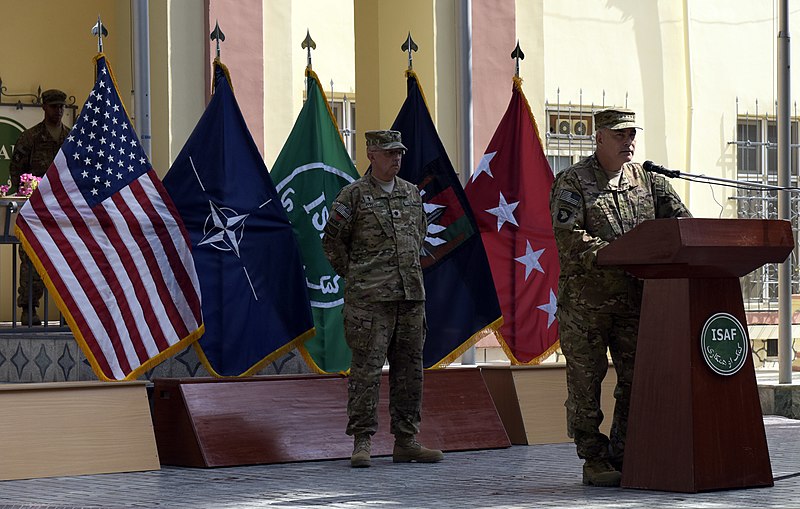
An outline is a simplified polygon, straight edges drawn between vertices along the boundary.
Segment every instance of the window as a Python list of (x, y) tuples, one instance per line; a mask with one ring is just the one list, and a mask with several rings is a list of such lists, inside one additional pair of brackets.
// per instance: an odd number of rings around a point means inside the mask
[[(767, 115), (757, 116), (739, 116), (736, 129), (737, 140), (729, 143), (736, 145), (737, 180), (773, 185), (778, 185), (777, 176), (777, 121)], [(741, 283), (745, 306), (748, 310), (766, 310), (777, 309), (778, 289), (778, 264), (767, 264), (741, 279)], [(737, 201), (737, 218), (777, 219), (777, 191), (738, 189), (732, 199)], [(791, 148), (790, 169), (790, 186), (798, 186), (798, 120), (794, 118), (791, 122), (790, 137)], [(797, 235), (800, 199), (796, 193), (791, 193), (790, 198), (790, 215), (796, 237)], [(800, 274), (798, 274), (797, 252), (793, 251), (790, 261), (793, 294), (800, 292)]]
[(765, 340), (766, 350), (766, 357), (770, 358), (773, 357), (778, 357), (778, 340), (774, 338), (769, 339)]
[(335, 119), (348, 153), (355, 164), (356, 148), (356, 103), (352, 96), (338, 93), (329, 93), (329, 105), (334, 118)]
[(593, 116), (594, 110), (590, 107), (576, 107), (569, 105), (546, 105), (546, 115), (545, 152), (552, 171), (556, 174), (594, 152), (594, 129)]
[(559, 173), (570, 166), (575, 162), (572, 156), (560, 155), (548, 155), (547, 159), (550, 165), (551, 169), (555, 174)]

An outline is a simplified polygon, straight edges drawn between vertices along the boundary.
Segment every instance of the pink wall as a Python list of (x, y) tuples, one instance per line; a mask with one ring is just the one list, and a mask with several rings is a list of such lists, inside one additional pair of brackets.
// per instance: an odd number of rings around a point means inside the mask
[[(222, 63), (226, 65), (230, 72), (237, 101), (250, 131), (263, 157), (264, 147), (264, 70), (262, 4), (262, 0), (206, 0), (208, 16), (206, 34), (210, 34), (217, 21), (225, 37), (225, 41), (220, 43)], [(208, 40), (207, 97), (211, 96), (211, 65), (216, 55), (216, 41)]]
[(472, 4), (473, 70), (473, 101), (474, 165), (478, 164), (492, 136), (510, 101), (515, 65), (510, 56), (516, 45), (515, 16), (515, 0), (500, 0), (486, 1), (474, 0)]

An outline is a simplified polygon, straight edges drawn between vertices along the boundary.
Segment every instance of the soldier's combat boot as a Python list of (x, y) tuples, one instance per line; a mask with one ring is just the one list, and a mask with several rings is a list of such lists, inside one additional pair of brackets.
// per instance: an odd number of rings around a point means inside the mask
[(583, 484), (586, 485), (602, 487), (615, 487), (620, 485), (621, 477), (621, 473), (612, 466), (606, 459), (601, 460), (586, 460), (583, 466)]
[(415, 461), (421, 463), (431, 463), (440, 461), (444, 458), (442, 451), (427, 448), (422, 446), (412, 434), (408, 436), (396, 436), (393, 452), (393, 462), (398, 463)]
[(612, 432), (608, 449), (608, 462), (618, 471), (623, 473), (624, 447), (624, 442), (621, 442), (618, 437), (616, 437), (613, 431)]
[(371, 463), (370, 455), (371, 451), (371, 437), (368, 435), (356, 435), (354, 439), (354, 449), (351, 458), (351, 467), (359, 468), (362, 467), (369, 467)]

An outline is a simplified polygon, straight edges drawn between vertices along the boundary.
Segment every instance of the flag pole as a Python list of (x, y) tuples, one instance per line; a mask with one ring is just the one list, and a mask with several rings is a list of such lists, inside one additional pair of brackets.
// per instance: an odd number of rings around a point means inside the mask
[(215, 21), (215, 26), (214, 30), (210, 33), (210, 40), (216, 41), (216, 59), (221, 59), (221, 49), (220, 42), (225, 40), (225, 35), (221, 30), (219, 26), (218, 21)]
[(418, 46), (413, 40), (409, 31), (406, 41), (401, 45), (401, 50), (408, 53), (408, 69), (409, 71), (413, 70), (413, 60), (412, 51), (418, 51)]
[(307, 68), (312, 70), (312, 65), (311, 50), (316, 49), (316, 45), (310, 35), (310, 32), (307, 28), (307, 34), (305, 40), (301, 44), (301, 49), (307, 49)]
[(521, 49), (519, 43), (519, 39), (514, 50), (511, 54), (511, 58), (515, 60), (515, 77), (519, 78), (520, 60), (525, 58), (524, 54)]
[(96, 25), (93, 27), (91, 33), (98, 37), (98, 53), (103, 53), (103, 42), (102, 38), (108, 35), (108, 32), (102, 22), (99, 13)]

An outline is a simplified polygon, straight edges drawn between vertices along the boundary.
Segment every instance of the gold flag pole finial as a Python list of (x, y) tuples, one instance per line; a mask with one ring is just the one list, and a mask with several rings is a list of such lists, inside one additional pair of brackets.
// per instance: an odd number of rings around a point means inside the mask
[(215, 26), (214, 30), (210, 33), (210, 40), (216, 40), (216, 58), (220, 59), (221, 52), (220, 47), (220, 42), (225, 40), (225, 35), (221, 30), (219, 26), (218, 21), (215, 21)]
[(314, 41), (310, 36), (310, 32), (307, 28), (307, 34), (305, 40), (301, 44), (301, 49), (307, 49), (307, 64), (308, 70), (312, 68), (311, 50), (316, 49), (316, 45)]
[(515, 59), (515, 75), (518, 79), (519, 75), (519, 61), (525, 58), (524, 54), (520, 48), (519, 42), (518, 40), (516, 46), (514, 50), (511, 54), (511, 58)]
[(408, 53), (408, 70), (412, 70), (413, 66), (413, 62), (412, 51), (418, 51), (418, 46), (413, 40), (409, 30), (408, 36), (405, 42), (401, 45), (401, 50)]
[(103, 42), (102, 38), (108, 35), (108, 31), (102, 22), (99, 13), (96, 25), (93, 27), (91, 33), (98, 37), (98, 53), (103, 53)]

